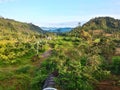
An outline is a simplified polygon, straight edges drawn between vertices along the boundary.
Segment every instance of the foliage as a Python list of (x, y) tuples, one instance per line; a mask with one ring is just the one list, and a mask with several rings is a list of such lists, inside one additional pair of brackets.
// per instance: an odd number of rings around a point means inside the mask
[(100, 69), (102, 70), (97, 70), (93, 73), (95, 78), (98, 80), (103, 80), (110, 79), (110, 75), (111, 75), (110, 71), (104, 70)]
[(113, 57), (112, 62), (113, 62), (111, 66), (111, 71), (115, 74), (116, 74), (120, 75), (120, 69), (119, 71), (120, 67), (120, 57), (118, 55), (117, 57)]
[(110, 32), (119, 31), (120, 29), (120, 25), (119, 27), (120, 23), (120, 20), (109, 17), (96, 17), (98, 18), (94, 18), (89, 21), (88, 22), (84, 24), (82, 28), (86, 30), (105, 30), (105, 32), (112, 33)]

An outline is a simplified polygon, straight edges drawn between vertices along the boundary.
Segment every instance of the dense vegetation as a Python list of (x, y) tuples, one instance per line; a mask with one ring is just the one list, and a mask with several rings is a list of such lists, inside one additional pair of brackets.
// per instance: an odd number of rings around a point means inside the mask
[[(1, 26), (0, 27), (1, 30), (0, 35), (0, 69), (0, 90), (42, 90), (43, 85), (45, 80), (52, 72), (57, 71), (58, 71), (59, 75), (55, 79), (56, 84), (56, 88), (58, 88), (58, 90), (95, 90), (97, 86), (98, 83), (103, 80), (110, 80), (115, 81), (114, 85), (119, 87), (120, 83), (120, 78), (116, 75), (120, 75), (120, 70), (119, 72), (120, 64), (120, 54), (119, 50), (120, 46), (120, 34), (118, 30), (115, 31), (117, 32), (113, 32), (112, 31), (111, 36), (107, 36), (108, 32), (101, 32), (96, 34), (96, 30), (92, 31), (91, 30), (89, 26), (85, 27), (89, 29), (88, 30), (84, 30), (86, 23), (85, 25), (77, 27), (72, 31), (68, 33), (60, 35), (59, 36), (55, 34), (51, 33), (47, 33), (45, 34), (32, 31), (28, 27), (28, 31), (32, 33), (27, 33), (27, 29), (26, 28), (26, 33), (23, 33), (23, 27), (19, 28), (22, 30), (16, 29), (17, 32), (13, 31), (7, 28), (3, 30)], [(97, 30), (100, 30), (104, 28), (102, 28), (97, 28)], [(18, 26), (12, 25), (16, 28)], [(111, 18), (106, 17), (110, 20)]]
[(108, 30), (113, 31), (120, 31), (120, 20), (109, 17), (97, 17), (99, 18), (94, 18), (89, 21), (83, 25), (83, 29), (92, 30), (98, 30), (96, 29), (100, 30), (99, 29), (105, 30), (108, 31), (106, 30), (110, 31)]
[(43, 31), (39, 27), (32, 24), (23, 23), (8, 19), (0, 18), (0, 64), (5, 63), (7, 64), (11, 63), (15, 63), (16, 61), (15, 59), (23, 56), (27, 53), (34, 49), (34, 46), (37, 41), (38, 37), (42, 37)]

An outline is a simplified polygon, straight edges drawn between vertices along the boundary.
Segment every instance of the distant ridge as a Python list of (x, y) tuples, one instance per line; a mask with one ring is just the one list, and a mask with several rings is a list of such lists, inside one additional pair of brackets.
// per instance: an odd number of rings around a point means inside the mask
[(62, 33), (71, 31), (73, 28), (69, 27), (61, 27), (63, 28), (57, 27), (41, 27), (42, 29), (49, 32), (58, 33)]

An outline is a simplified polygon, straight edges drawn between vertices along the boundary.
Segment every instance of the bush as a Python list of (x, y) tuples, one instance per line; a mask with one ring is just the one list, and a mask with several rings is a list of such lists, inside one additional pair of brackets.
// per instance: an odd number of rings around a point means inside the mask
[(96, 70), (93, 74), (93, 75), (95, 78), (95, 79), (99, 80), (103, 80), (111, 78), (110, 77), (110, 73), (111, 75), (110, 71), (104, 70)]
[(112, 62), (111, 69), (112, 73), (117, 74), (119, 74), (120, 76), (120, 56), (115, 56), (117, 57), (113, 57)]

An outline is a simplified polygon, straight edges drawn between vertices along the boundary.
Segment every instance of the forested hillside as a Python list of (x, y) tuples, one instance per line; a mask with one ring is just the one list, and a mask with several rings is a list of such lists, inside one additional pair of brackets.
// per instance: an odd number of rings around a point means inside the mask
[(75, 28), (70, 32), (67, 34), (74, 36), (78, 36), (79, 37), (82, 30), (89, 32), (89, 34), (91, 34), (93, 36), (102, 36), (100, 35), (111, 37), (118, 39), (120, 38), (120, 20), (109, 17), (96, 17), (98, 18), (94, 18), (88, 21), (88, 22), (81, 26), (79, 26)]
[(99, 30), (100, 29), (104, 30), (108, 31), (106, 30), (115, 31), (120, 31), (120, 20), (109, 17), (96, 17), (98, 18), (94, 18), (89, 21), (88, 22), (84, 24), (82, 28), (86, 30)]

